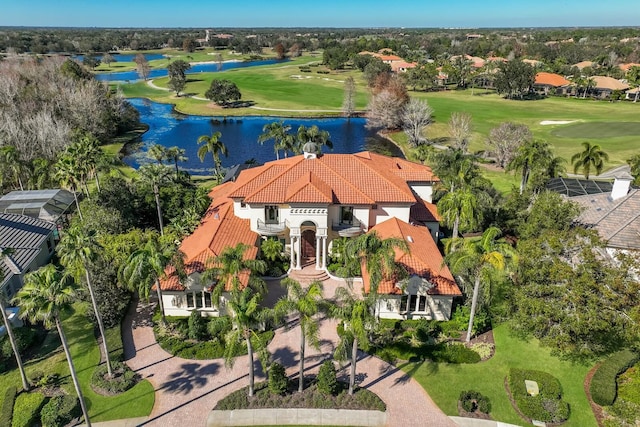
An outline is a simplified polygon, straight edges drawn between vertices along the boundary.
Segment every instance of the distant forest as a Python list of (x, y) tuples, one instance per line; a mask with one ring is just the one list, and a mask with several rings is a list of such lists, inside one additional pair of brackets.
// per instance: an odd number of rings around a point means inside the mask
[(387, 48), (408, 61), (424, 61), (453, 55), (490, 56), (537, 59), (548, 64), (557, 63), (571, 64), (587, 60), (596, 61), (609, 59), (614, 56), (618, 62), (640, 62), (640, 29), (628, 27), (618, 28), (548, 28), (526, 29), (388, 29), (302, 28), (265, 28), (255, 29), (211, 28), (209, 40), (205, 41), (205, 29), (168, 28), (160, 29), (50, 28), (0, 27), (0, 51), (6, 55), (32, 53), (32, 54), (105, 52), (117, 50), (151, 50), (163, 48), (180, 48), (184, 46), (230, 48), (243, 53), (259, 53), (264, 48), (272, 48), (280, 44), (288, 51), (294, 45), (306, 51), (333, 48), (342, 48), (348, 56), (363, 50), (374, 51)]

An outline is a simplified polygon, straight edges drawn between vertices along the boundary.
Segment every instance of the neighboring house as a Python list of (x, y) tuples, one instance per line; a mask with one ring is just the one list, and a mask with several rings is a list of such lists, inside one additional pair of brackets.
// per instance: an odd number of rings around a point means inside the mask
[(590, 61), (582, 61), (572, 65), (572, 67), (579, 68), (577, 69), (582, 70), (585, 68), (591, 68), (594, 66), (594, 62)]
[[(416, 310), (415, 314), (440, 319), (449, 319), (452, 297), (461, 294), (447, 269), (435, 269), (443, 263), (435, 242), (439, 234), (438, 213), (431, 199), (434, 184), (439, 181), (429, 167), (404, 160), (368, 152), (318, 155), (314, 144), (307, 143), (303, 154), (242, 171), (235, 181), (229, 181), (214, 188), (210, 194), (213, 201), (198, 228), (184, 240), (180, 248), (185, 254), (187, 279), (181, 281), (168, 270), (169, 278), (162, 282), (166, 315), (186, 315), (195, 308), (207, 315), (215, 316), (224, 313), (225, 294), (219, 305), (211, 299), (210, 292), (215, 283), (202, 283), (201, 276), (211, 258), (219, 255), (224, 248), (242, 243), (252, 247), (244, 256), (255, 259), (260, 242), (269, 238), (281, 240), (290, 259), (290, 269), (295, 271), (311, 264), (317, 271), (326, 271), (334, 238), (355, 237), (379, 226), (386, 232), (383, 222), (393, 220), (401, 232), (411, 229), (417, 248), (410, 257), (431, 270), (416, 270), (416, 276), (425, 281), (420, 290), (412, 286), (405, 289), (415, 295), (425, 295), (429, 279), (440, 283), (439, 276), (452, 281), (451, 288), (434, 287), (429, 294), (434, 311)], [(390, 292), (384, 291), (381, 299), (395, 301), (402, 297), (401, 287)], [(399, 304), (395, 314), (386, 309), (380, 317), (400, 317)], [(247, 276), (239, 278), (244, 285), (247, 280)], [(365, 273), (364, 285), (367, 290), (368, 282)]]
[(535, 79), (533, 86), (534, 91), (540, 94), (548, 95), (550, 91), (554, 91), (558, 94), (565, 93), (567, 88), (570, 86), (571, 82), (562, 76), (558, 74), (545, 72), (540, 72), (536, 74)]
[(594, 81), (594, 86), (592, 92), (596, 97), (603, 98), (609, 98), (614, 91), (626, 92), (629, 88), (629, 85), (619, 80), (606, 76), (594, 76), (590, 78)]
[(396, 73), (403, 73), (407, 71), (412, 68), (415, 68), (417, 65), (417, 63), (411, 63), (404, 61), (397, 61), (399, 62), (394, 62), (390, 63), (392, 71)]
[(4, 278), (0, 283), (0, 289), (10, 300), (23, 285), (23, 278), (26, 273), (33, 271), (48, 263), (54, 252), (56, 241), (54, 234), (56, 227), (54, 223), (23, 215), (0, 213), (0, 249), (11, 249), (12, 253), (4, 257), (0, 264)]
[[(584, 208), (578, 219), (581, 224), (595, 229), (606, 242), (608, 254), (613, 257), (617, 251), (640, 251), (640, 190), (629, 186), (634, 179), (630, 174), (623, 172), (617, 175), (613, 183), (600, 181), (578, 179), (572, 180), (565, 179), (567, 188), (566, 192), (558, 191), (567, 195), (569, 200), (577, 203)], [(555, 191), (562, 188), (557, 183), (549, 188)]]
[(626, 91), (626, 99), (635, 101), (636, 103), (640, 97), (640, 87), (637, 87)]
[(47, 189), (41, 190), (13, 191), (1, 197), (0, 198), (0, 213), (11, 213), (25, 215), (31, 217), (40, 219), (62, 225), (66, 223), (70, 214), (75, 208), (75, 201), (72, 193), (63, 189)]
[(631, 68), (636, 67), (640, 67), (640, 64), (638, 63), (625, 63), (623, 64), (619, 64), (619, 68), (626, 74)]

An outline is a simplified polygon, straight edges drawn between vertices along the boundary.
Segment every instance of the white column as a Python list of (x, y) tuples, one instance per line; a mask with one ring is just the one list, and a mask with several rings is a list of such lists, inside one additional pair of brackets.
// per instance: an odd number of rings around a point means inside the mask
[(322, 239), (322, 253), (323, 251), (322, 258), (322, 269), (326, 271), (327, 265), (327, 236), (323, 236)]
[(316, 260), (316, 264), (315, 266), (316, 270), (320, 269), (320, 256), (321, 252), (320, 251), (321, 247), (320, 246), (322, 241), (322, 237), (318, 236), (316, 236), (316, 255), (315, 253)]
[(297, 236), (297, 242), (296, 247), (297, 251), (296, 258), (296, 269), (301, 269), (301, 236)]
[(295, 265), (294, 254), (294, 247), (295, 237), (291, 235), (290, 238), (290, 267), (293, 269)]

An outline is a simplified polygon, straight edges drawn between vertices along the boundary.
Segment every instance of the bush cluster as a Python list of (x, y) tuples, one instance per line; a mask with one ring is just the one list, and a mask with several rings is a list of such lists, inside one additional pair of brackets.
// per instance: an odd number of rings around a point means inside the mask
[(481, 360), (485, 360), (489, 358), (491, 355), (495, 347), (494, 344), (486, 342), (481, 342), (474, 344), (471, 346), (471, 350), (476, 351), (474, 352), (478, 353), (481, 358)]
[[(27, 327), (15, 328), (14, 326), (13, 331), (19, 352), (22, 353), (29, 347), (37, 342), (39, 338), (37, 331), (33, 328)], [(2, 358), (8, 359), (13, 357), (13, 349), (12, 349), (8, 334), (5, 334), (0, 341), (1, 345), (0, 349)]]
[(458, 364), (469, 363), (478, 363), (481, 359), (478, 353), (468, 348), (463, 344), (449, 343), (448, 344), (442, 345), (432, 353), (433, 355), (432, 360), (439, 362)]
[(112, 364), (113, 378), (109, 379), (107, 378), (107, 368), (106, 364), (101, 364), (95, 369), (91, 379), (91, 386), (106, 394), (116, 394), (124, 392), (133, 387), (137, 382), (139, 378), (137, 374), (133, 371), (124, 363), (114, 361)]
[(321, 366), (317, 378), (317, 386), (319, 391), (325, 394), (330, 395), (337, 393), (339, 389), (339, 385), (337, 379), (335, 366), (332, 360), (326, 360)]
[(278, 395), (282, 395), (287, 391), (288, 385), (288, 379), (286, 375), (285, 368), (281, 364), (277, 363), (273, 363), (270, 367), (268, 375), (268, 387), (271, 393)]
[(590, 391), (593, 401), (599, 405), (604, 406), (609, 406), (613, 404), (616, 398), (617, 392), (617, 387), (616, 380), (617, 376), (635, 364), (638, 359), (638, 355), (630, 350), (624, 350), (613, 354), (603, 362), (593, 376), (590, 386)]
[(201, 340), (206, 338), (208, 334), (207, 329), (207, 323), (206, 319), (202, 316), (200, 312), (194, 309), (191, 313), (188, 319), (188, 335), (190, 339), (195, 340)]
[(36, 423), (39, 419), (39, 416), (41, 409), (45, 402), (46, 398), (42, 393), (36, 392), (29, 392), (31, 393), (22, 392), (16, 399), (13, 412), (12, 423), (12, 427), (30, 427)]
[(464, 410), (471, 413), (477, 411), (487, 414), (491, 411), (491, 406), (489, 398), (476, 391), (471, 390), (467, 391), (462, 391), (460, 395), (459, 399)]
[(78, 397), (67, 395), (60, 395), (52, 398), (42, 407), (41, 418), (42, 427), (55, 427), (67, 425), (69, 423), (75, 418), (79, 416), (81, 412)]
[[(544, 372), (531, 370), (523, 370), (511, 368), (508, 379), (510, 390), (518, 408), (526, 416), (533, 420), (556, 423), (565, 421), (569, 416), (569, 404), (562, 400), (562, 389), (560, 383), (556, 378), (549, 374)], [(538, 382), (539, 394), (535, 396), (529, 395), (526, 389), (525, 380), (530, 380)]]
[(15, 386), (11, 385), (5, 390), (4, 399), (0, 411), (0, 425), (5, 426), (10, 426), (13, 413), (13, 411), (16, 395), (17, 390)]

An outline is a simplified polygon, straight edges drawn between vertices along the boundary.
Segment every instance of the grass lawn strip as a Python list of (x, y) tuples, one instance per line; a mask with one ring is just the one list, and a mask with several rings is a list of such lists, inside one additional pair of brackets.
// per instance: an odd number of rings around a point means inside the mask
[(491, 415), (493, 419), (518, 425), (522, 424), (522, 420), (512, 407), (504, 387), (504, 379), (511, 368), (538, 370), (547, 372), (559, 380), (563, 388), (563, 399), (570, 404), (571, 411), (569, 419), (564, 425), (570, 427), (593, 427), (597, 425), (583, 388), (583, 381), (590, 367), (559, 360), (550, 354), (549, 350), (540, 347), (537, 341), (524, 342), (510, 335), (506, 323), (496, 327), (493, 332), (496, 345), (495, 355), (487, 361), (475, 364), (458, 365), (426, 362), (401, 364), (401, 368), (419, 382), (439, 407), (448, 415), (457, 416), (457, 402), (461, 391), (471, 389), (478, 391), (491, 399)]

